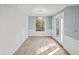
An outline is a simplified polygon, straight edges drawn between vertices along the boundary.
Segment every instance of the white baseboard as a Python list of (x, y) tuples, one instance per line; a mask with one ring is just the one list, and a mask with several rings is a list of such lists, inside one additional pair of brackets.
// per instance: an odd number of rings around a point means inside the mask
[(70, 54), (75, 55), (79, 55), (79, 40), (77, 40), (69, 36), (65, 35), (64, 34), (63, 46)]
[(11, 54), (12, 56), (16, 51), (22, 44), (28, 37), (28, 35), (26, 31), (22, 31), (24, 32), (20, 33), (19, 37), (15, 40), (18, 40), (16, 42), (16, 46), (14, 50)]
[(15, 50), (19, 50), (18, 49), (22, 44), (28, 37), (29, 36), (26, 37), (19, 43), (17, 47), (11, 54), (12, 55), (17, 51)]
[(29, 36), (52, 36), (52, 30), (40, 31), (37, 32), (33, 30), (29, 30)]

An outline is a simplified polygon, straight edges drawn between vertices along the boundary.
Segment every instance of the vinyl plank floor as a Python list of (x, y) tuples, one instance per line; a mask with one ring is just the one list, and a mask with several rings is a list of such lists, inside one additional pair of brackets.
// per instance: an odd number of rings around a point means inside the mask
[(25, 41), (21, 46), (14, 54), (15, 55), (68, 55), (68, 54), (56, 41), (49, 36), (29, 36), (28, 39), (25, 40)]

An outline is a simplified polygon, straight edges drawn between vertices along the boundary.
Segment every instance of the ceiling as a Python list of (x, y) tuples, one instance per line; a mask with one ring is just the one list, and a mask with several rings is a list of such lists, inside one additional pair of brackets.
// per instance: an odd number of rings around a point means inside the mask
[(58, 12), (60, 11), (67, 6), (70, 6), (66, 4), (67, 5), (63, 4), (28, 4), (30, 5), (25, 4), (23, 5), (17, 5), (18, 9), (19, 9), (25, 13), (29, 16), (46, 16), (53, 15)]

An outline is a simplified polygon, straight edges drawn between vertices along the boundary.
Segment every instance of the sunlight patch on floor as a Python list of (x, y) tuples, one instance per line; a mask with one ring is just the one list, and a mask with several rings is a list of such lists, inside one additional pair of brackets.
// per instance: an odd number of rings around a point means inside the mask
[(38, 48), (36, 54), (39, 54), (43, 52), (52, 47), (56, 45), (57, 44), (52, 43), (54, 44), (49, 44), (40, 48)]
[(52, 55), (57, 52), (60, 48), (58, 48), (56, 49), (47, 55)]

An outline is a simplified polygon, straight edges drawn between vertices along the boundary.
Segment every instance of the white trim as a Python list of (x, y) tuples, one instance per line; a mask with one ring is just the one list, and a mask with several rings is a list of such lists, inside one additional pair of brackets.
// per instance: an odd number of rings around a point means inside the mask
[(35, 17), (34, 24), (34, 31), (36, 31), (36, 19)]
[(63, 32), (64, 28), (63, 27), (64, 22), (64, 18), (62, 17), (60, 21), (61, 21), (61, 40), (60, 40), (62, 43), (63, 45), (63, 38), (64, 32), (63, 34), (64, 30)]
[(63, 46), (70, 54), (75, 55), (79, 55), (79, 40), (76, 39), (66, 35), (64, 35), (64, 37), (62, 38), (64, 38), (63, 42)]
[(44, 19), (45, 25), (44, 23), (45, 27), (45, 33), (47, 31), (46, 26), (46, 19)]
[(18, 44), (16, 48), (11, 54), (12, 55), (15, 53), (24, 42), (28, 37), (28, 35), (25, 36), (27, 37), (22, 38), (23, 40)]
[[(63, 33), (64, 35), (63, 31), (64, 27), (63, 29), (64, 16), (64, 12), (63, 12), (55, 16), (54, 17), (54, 31), (52, 31), (52, 37), (53, 37), (61, 44), (63, 44)], [(56, 18), (57, 18), (61, 19), (59, 21), (59, 36), (57, 38), (56, 33)], [(62, 18), (63, 18), (63, 19), (62, 20)]]
[(35, 29), (30, 29), (32, 30), (29, 30), (29, 36), (51, 36), (52, 34), (52, 30), (46, 30), (45, 32), (43, 31), (37, 31), (37, 32), (33, 30)]

